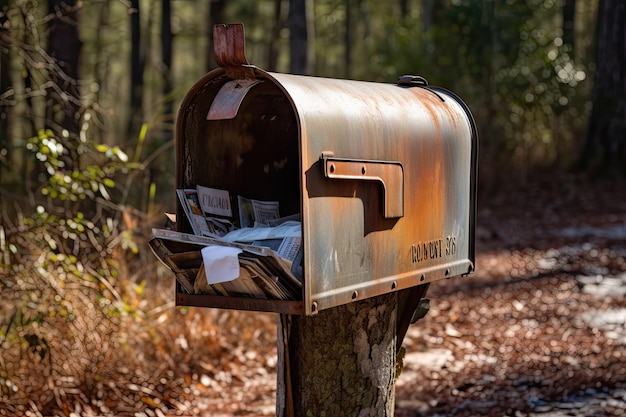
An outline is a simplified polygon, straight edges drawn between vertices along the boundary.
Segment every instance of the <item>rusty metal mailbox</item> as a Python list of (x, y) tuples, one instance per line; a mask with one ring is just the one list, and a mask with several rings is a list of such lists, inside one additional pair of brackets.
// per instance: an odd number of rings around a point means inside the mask
[[(208, 73), (191, 88), (182, 103), (177, 122), (177, 188), (193, 187), (199, 184), (260, 200), (274, 200), (280, 203), (281, 215), (301, 214), (303, 251), (301, 298), (292, 300), (270, 300), (190, 294), (178, 287), (177, 305), (220, 307), (310, 315), (334, 306), (451, 277), (467, 275), (474, 270), (475, 250), (474, 246), (477, 162), (477, 134), (470, 110), (456, 95), (444, 89), (427, 85), (420, 77), (401, 76), (397, 85), (271, 73), (247, 64), (243, 49), (243, 28), (223, 25), (215, 28), (216, 59), (221, 67)], [(178, 228), (183, 231), (189, 226), (179, 220)]]

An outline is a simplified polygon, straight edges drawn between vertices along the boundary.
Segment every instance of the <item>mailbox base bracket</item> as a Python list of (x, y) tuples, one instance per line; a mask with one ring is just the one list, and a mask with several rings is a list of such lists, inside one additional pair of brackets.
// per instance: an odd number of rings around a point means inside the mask
[[(466, 275), (474, 270), (474, 264), (468, 259), (463, 259), (428, 268), (424, 268), (394, 275), (390, 275), (382, 279), (342, 287), (323, 292), (311, 294), (312, 306), (306, 306), (310, 309), (306, 314), (311, 314), (334, 306), (351, 302), (384, 294), (394, 290), (400, 290), (420, 287), (425, 284), (444, 279)], [(412, 317), (414, 309), (410, 313)]]
[(292, 301), (261, 299), (241, 297), (220, 296), (199, 294), (192, 294), (176, 293), (176, 305), (178, 306), (219, 308), (252, 311), (274, 312), (283, 314), (300, 315), (304, 314), (303, 302), (299, 301)]

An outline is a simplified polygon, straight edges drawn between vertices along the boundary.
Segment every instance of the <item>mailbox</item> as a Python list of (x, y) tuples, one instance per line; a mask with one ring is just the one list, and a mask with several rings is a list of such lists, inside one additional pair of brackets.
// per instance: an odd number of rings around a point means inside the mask
[[(429, 85), (420, 77), (404, 76), (395, 84), (388, 84), (303, 76), (268, 72), (248, 64), (243, 49), (243, 27), (238, 25), (217, 25), (214, 30), (216, 59), (220, 67), (208, 73), (191, 88), (181, 104), (176, 127), (177, 188), (186, 188), (200, 185), (229, 191), (234, 212), (238, 210), (236, 194), (254, 199), (278, 201), (282, 215), (300, 214), (303, 253), (301, 297), (289, 300), (271, 300), (190, 293), (177, 286), (177, 305), (216, 307), (311, 315), (334, 306), (447, 278), (467, 275), (474, 270), (475, 250), (474, 246), (478, 139), (472, 115), (462, 100), (450, 91)], [(190, 231), (179, 206), (177, 227), (179, 231)]]

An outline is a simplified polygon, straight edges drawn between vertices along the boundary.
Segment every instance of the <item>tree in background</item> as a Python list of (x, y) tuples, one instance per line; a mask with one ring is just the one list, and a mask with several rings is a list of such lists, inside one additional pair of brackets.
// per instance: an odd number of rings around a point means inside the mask
[(208, 10), (208, 17), (207, 22), (209, 22), (206, 28), (206, 36), (208, 37), (209, 43), (207, 54), (206, 70), (208, 71), (217, 67), (214, 57), (213, 50), (213, 27), (217, 24), (225, 23), (225, 14), (226, 0), (211, 0), (209, 9)]
[(576, 0), (564, 0), (562, 8), (562, 17), (563, 39), (563, 43), (566, 45), (570, 45), (572, 52), (575, 48), (575, 26), (576, 4)]
[(127, 133), (132, 137), (138, 134), (143, 117), (143, 97), (144, 91), (143, 87), (144, 83), (144, 70), (145, 62), (142, 47), (140, 4), (139, 0), (132, 0), (128, 9), (130, 17), (131, 50), (130, 59), (130, 80), (131, 84), (130, 89), (130, 115), (128, 129)]
[(173, 43), (173, 37), (171, 22), (171, 0), (161, 0), (161, 28), (160, 32), (161, 36), (161, 68), (163, 82), (162, 95), (165, 99), (164, 104), (164, 114), (169, 115), (173, 115), (173, 107), (172, 100), (169, 99), (172, 93), (173, 86), (172, 79), (172, 65)]
[(576, 150), (581, 146), (589, 91), (584, 45), (588, 37), (579, 36), (577, 50), (581, 53), (579, 59), (574, 60), (572, 46), (564, 42), (560, 18), (564, 15), (563, 4), (544, 0), (508, 3), (473, 0), (462, 0), (455, 2), (437, 2), (437, 7), (430, 11), (432, 18), (419, 20), (420, 14), (409, 12), (409, 18), (402, 21), (391, 15), (386, 23), (387, 31), (396, 34), (380, 40), (371, 60), (378, 64), (379, 72), (386, 77), (403, 73), (416, 73), (425, 76), (431, 84), (440, 85), (457, 92), (468, 104), (474, 113), (481, 139), (480, 159), (484, 161), (480, 179), (481, 183), (496, 187), (504, 167), (513, 167), (512, 173), (521, 179), (540, 168), (550, 167), (560, 169), (569, 167), (576, 161)]
[(307, 12), (307, 2), (311, 0), (289, 0), (289, 15), (287, 23), (290, 31), (289, 41), (290, 61), (290, 72), (294, 74), (310, 74), (309, 49), (309, 41), (314, 34), (309, 33), (308, 23), (311, 19)]
[[(431, 83), (447, 87), (459, 93), (476, 113), (483, 142), (482, 155), (506, 165), (513, 163), (519, 172), (530, 171), (533, 165), (564, 167), (577, 159), (578, 149), (582, 146), (591, 85), (587, 57), (591, 35), (586, 33), (596, 9), (595, 4), (574, 0), (563, 1), (529, 0), (508, 4), (475, 0), (441, 1), (426, 0), (412, 1), (399, 0), (388, 4), (366, 0), (284, 0), (248, 0), (199, 2), (171, 2), (169, 37), (166, 18), (161, 21), (162, 29), (150, 23), (169, 13), (158, 12), (169, 2), (127, 4), (109, 0), (101, 2), (82, 2), (80, 13), (84, 20), (78, 23), (84, 33), (81, 69), (83, 101), (89, 106), (97, 99), (102, 123), (97, 125), (105, 141), (125, 146), (136, 143), (144, 123), (149, 123), (149, 141), (154, 138), (154, 115), (168, 113), (164, 84), (171, 83), (173, 110), (189, 82), (214, 67), (210, 32), (214, 23), (241, 21), (246, 25), (248, 55), (252, 63), (268, 70), (375, 81), (394, 82), (399, 75), (412, 73), (425, 76)], [(41, 128), (36, 112), (19, 109), (23, 115), (31, 114), (15, 125), (22, 131), (31, 123), (30, 132), (16, 136), (31, 137)], [(15, 84), (35, 92), (38, 81), (32, 78), (30, 65), (25, 61), (23, 75)], [(160, 36), (163, 50), (167, 55), (166, 39), (171, 39), (171, 77), (161, 69), (167, 65), (155, 47)], [(32, 44), (29, 26), (38, 21), (19, 21), (15, 12), (13, 25), (20, 22), (22, 42)], [(19, 106), (36, 109), (39, 98), (27, 95)], [(162, 128), (159, 124), (156, 137), (160, 141)], [(17, 67), (17, 57), (13, 57), (13, 68)]]
[(598, 168), (626, 173), (625, 163), (626, 160), (626, 5), (622, 0), (601, 0), (599, 5), (597, 31), (596, 63), (592, 101), (593, 107), (590, 117), (585, 147), (581, 155), (579, 167), (583, 169)]
[(10, 63), (9, 56), (9, 50), (10, 38), (8, 34), (8, 30), (9, 20), (7, 15), (8, 11), (8, 0), (0, 0), (0, 92), (0, 182), (7, 163), (7, 157), (9, 145), (9, 135), (8, 112), (9, 107), (3, 98), (4, 94), (11, 88), (11, 83), (9, 67)]
[(81, 102), (80, 93), (78, 88), (79, 72), (79, 61), (81, 46), (78, 31), (79, 25), (75, 0), (48, 0), (48, 15), (50, 19), (48, 25), (48, 37), (47, 50), (51, 60), (50, 64), (53, 69), (50, 73), (51, 86), (46, 105), (47, 114), (46, 119), (47, 126), (60, 134), (67, 139), (66, 144), (70, 153), (68, 163), (72, 166), (78, 162), (78, 139)]
[(285, 23), (283, 17), (283, 0), (274, 0), (273, 26), (272, 27), (271, 36), (268, 43), (268, 56), (267, 63), (268, 61), (267, 70), (270, 71), (277, 71), (278, 62), (280, 53), (280, 39), (281, 31)]

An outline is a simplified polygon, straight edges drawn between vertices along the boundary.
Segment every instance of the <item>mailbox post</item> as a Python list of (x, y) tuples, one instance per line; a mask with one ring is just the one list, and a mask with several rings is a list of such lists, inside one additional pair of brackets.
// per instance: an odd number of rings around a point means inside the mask
[[(215, 58), (220, 67), (207, 74), (193, 86), (181, 104), (176, 126), (177, 188), (185, 189), (199, 185), (220, 190), (235, 212), (243, 210), (238, 196), (279, 202), (282, 216), (297, 216), (301, 221), (302, 260), (298, 286), (291, 281), (289, 297), (226, 295), (212, 286), (207, 294), (193, 285), (209, 275), (194, 276), (196, 270), (181, 271), (176, 264), (177, 282), (176, 305), (277, 312), (279, 316), (279, 360), (277, 410), (279, 416), (392, 416), (397, 358), (408, 325), (426, 313), (426, 290), (432, 281), (468, 275), (474, 270), (474, 241), (478, 136), (471, 114), (460, 98), (445, 89), (429, 86), (422, 77), (404, 76), (395, 85), (270, 73), (249, 64), (245, 58), (243, 25), (217, 25), (214, 29)], [(178, 232), (190, 232), (190, 221), (179, 205), (176, 225)], [(283, 276), (265, 265), (256, 269), (269, 271), (280, 285)], [(241, 271), (255, 272), (240, 259)], [(187, 251), (176, 259), (194, 259)]]
[(279, 364), (278, 369), (277, 416), (370, 416), (390, 417), (394, 415), (395, 384), (402, 359), (401, 346), (404, 329), (401, 323), (419, 310), (419, 301), (423, 300), (429, 284), (410, 289), (392, 293), (333, 308), (320, 312), (318, 316), (281, 316), (278, 341)]

